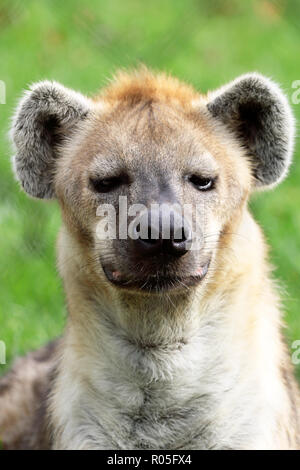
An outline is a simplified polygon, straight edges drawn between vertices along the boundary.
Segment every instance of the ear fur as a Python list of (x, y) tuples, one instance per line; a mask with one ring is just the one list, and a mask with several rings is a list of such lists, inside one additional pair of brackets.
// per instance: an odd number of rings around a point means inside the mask
[(209, 100), (207, 107), (212, 116), (224, 124), (238, 137), (250, 159), (256, 187), (264, 187), (273, 186), (278, 183), (286, 176), (292, 158), (295, 130), (294, 119), (288, 101), (279, 87), (269, 79), (256, 73), (251, 73), (240, 77), (216, 91), (208, 95)]
[(79, 93), (68, 89), (56, 82), (44, 81), (33, 85), (20, 101), (12, 122), (11, 137), (15, 150), (15, 155), (13, 159), (13, 165), (16, 176), (25, 191), (32, 196), (40, 198), (54, 198), (53, 178), (55, 171), (55, 164), (58, 152), (58, 148), (64, 140), (70, 137), (80, 122), (87, 118), (92, 105), (90, 100)]

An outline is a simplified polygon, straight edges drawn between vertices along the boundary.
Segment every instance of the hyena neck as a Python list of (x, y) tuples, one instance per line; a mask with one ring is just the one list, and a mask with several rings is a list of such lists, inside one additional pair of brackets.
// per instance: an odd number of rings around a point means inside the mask
[[(132, 370), (139, 366), (133, 362), (140, 354), (151, 360), (151, 365), (157, 357), (159, 370), (159, 354), (168, 358), (176, 351), (180, 352), (184, 347), (197, 333), (200, 328), (201, 319), (197, 296), (193, 293), (184, 292), (175, 296), (164, 295), (146, 296), (141, 296), (137, 298), (136, 294), (125, 294), (117, 298), (101, 291), (97, 295), (90, 298), (82, 287), (82, 283), (78, 283), (76, 288), (77, 296), (69, 300), (69, 322), (68, 333), (72, 339), (72, 343), (76, 342), (80, 347), (89, 350), (93, 341), (97, 344), (99, 355), (103, 360), (111, 360), (113, 355), (115, 361), (119, 363), (123, 361), (125, 357), (124, 352), (129, 352), (126, 360), (132, 357)], [(145, 381), (149, 380), (145, 369)]]

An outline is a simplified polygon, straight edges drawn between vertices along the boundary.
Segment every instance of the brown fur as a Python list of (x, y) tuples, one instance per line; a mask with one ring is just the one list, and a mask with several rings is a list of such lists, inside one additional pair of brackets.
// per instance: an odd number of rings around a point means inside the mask
[[(153, 73), (143, 68), (131, 74), (123, 72), (94, 100), (90, 116), (81, 100), (78, 114), (83, 119), (72, 138), (59, 145), (52, 174), (51, 189), (22, 177), (29, 194), (47, 195), (55, 193), (62, 210), (63, 226), (58, 243), (59, 269), (64, 281), (69, 313), (68, 323), (53, 385), (50, 379), (55, 369), (57, 344), (52, 348), (50, 356), (39, 362), (35, 355), (30, 355), (17, 364), (11, 373), (0, 381), (0, 427), (4, 447), (100, 448), (150, 448), (156, 445), (162, 448), (253, 448), (299, 449), (300, 422), (299, 417), (299, 392), (280, 331), (282, 327), (280, 305), (267, 260), (267, 248), (261, 231), (248, 212), (247, 203), (255, 182), (253, 141), (250, 153), (232, 131), (208, 112), (209, 95), (199, 94), (190, 87), (167, 75)], [(109, 282), (101, 263), (110, 263), (128, 279), (147, 277), (161, 268), (160, 259), (137, 263), (131, 244), (108, 241), (102, 245), (95, 241), (96, 207), (105, 197), (92, 191), (89, 183), (91, 178), (106, 178), (125, 169), (133, 180), (119, 190), (125, 192), (129, 203), (142, 202), (147, 205), (165, 195), (185, 203), (204, 202), (205, 213), (201, 222), (205, 233), (203, 250), (189, 253), (166, 268), (170, 276), (189, 278), (211, 257), (206, 278), (192, 289), (179, 287), (177, 291), (141, 294), (140, 290), (120, 289)], [(187, 172), (218, 176), (216, 191), (204, 195), (187, 185), (181, 176)], [(47, 422), (51, 424), (53, 443), (44, 433), (44, 403), (51, 387)], [(42, 100), (55, 98), (58, 91), (47, 84)], [(203, 435), (197, 435), (199, 421), (204, 428)], [(113, 193), (108, 200), (117, 207)], [(201, 354), (195, 348), (195, 334)]]
[(108, 86), (102, 90), (100, 94), (95, 99), (95, 101), (104, 101), (114, 106), (119, 103), (134, 105), (141, 102), (161, 102), (176, 105), (185, 109), (191, 105), (192, 100), (199, 98), (200, 94), (196, 92), (193, 88), (173, 77), (163, 73), (155, 74), (145, 67), (139, 69), (131, 73), (125, 71), (119, 72)]

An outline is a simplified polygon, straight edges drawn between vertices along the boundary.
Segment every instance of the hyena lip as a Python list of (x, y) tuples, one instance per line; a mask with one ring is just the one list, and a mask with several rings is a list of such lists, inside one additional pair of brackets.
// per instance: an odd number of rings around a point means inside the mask
[(208, 271), (210, 260), (201, 266), (195, 274), (182, 277), (183, 276), (167, 276), (159, 274), (150, 275), (142, 279), (132, 278), (127, 276), (123, 276), (121, 272), (117, 270), (110, 270), (107, 266), (102, 266), (107, 279), (116, 286), (123, 289), (143, 291), (150, 293), (160, 293), (166, 291), (177, 289), (186, 289), (190, 287), (195, 286), (204, 279)]

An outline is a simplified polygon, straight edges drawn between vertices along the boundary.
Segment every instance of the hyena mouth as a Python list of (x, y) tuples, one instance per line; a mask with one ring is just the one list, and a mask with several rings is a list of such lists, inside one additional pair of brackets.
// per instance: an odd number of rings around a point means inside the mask
[(196, 273), (187, 276), (165, 275), (158, 272), (147, 276), (148, 277), (138, 278), (122, 273), (118, 270), (114, 270), (102, 265), (103, 270), (108, 280), (116, 286), (123, 289), (143, 291), (149, 293), (159, 293), (175, 289), (187, 289), (198, 284), (206, 277), (210, 264), (210, 260), (209, 260), (199, 268)]

